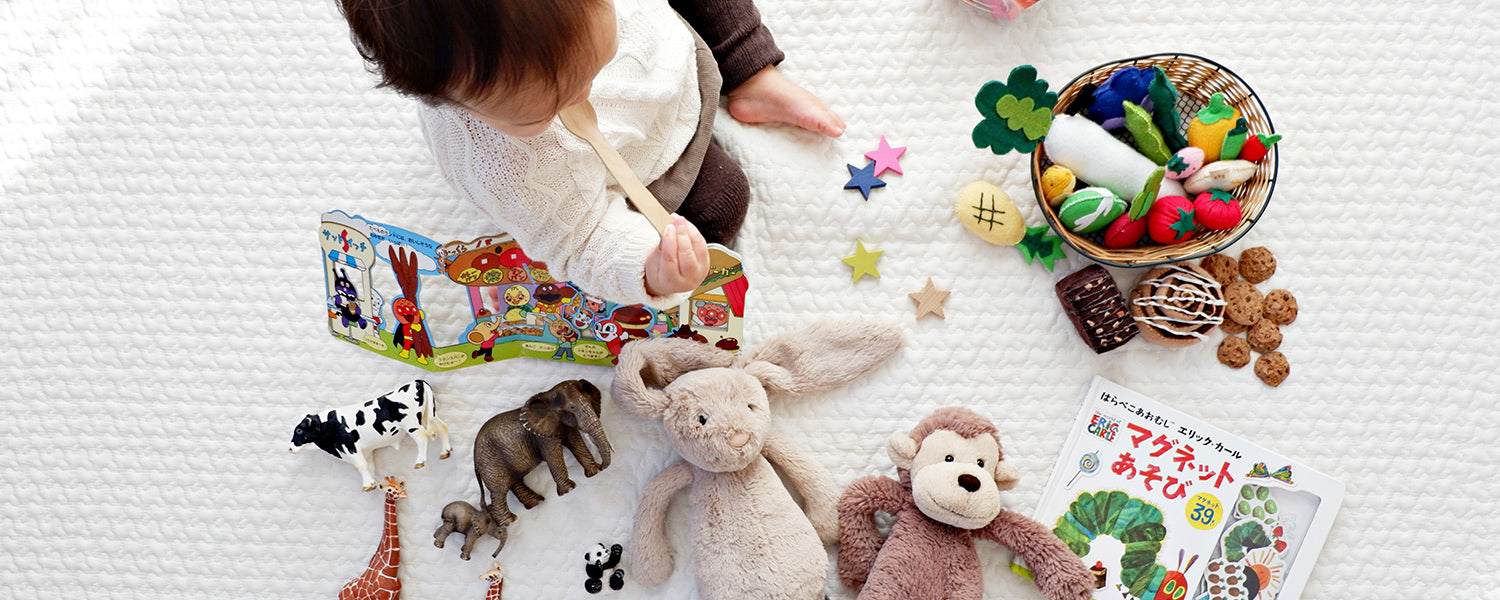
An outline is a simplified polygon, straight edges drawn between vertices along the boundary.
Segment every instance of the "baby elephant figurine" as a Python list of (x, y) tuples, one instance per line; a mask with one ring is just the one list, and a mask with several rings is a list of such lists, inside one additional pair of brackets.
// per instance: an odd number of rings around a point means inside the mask
[(476, 508), (466, 501), (455, 501), (445, 506), (441, 514), (443, 523), (434, 534), (434, 545), (439, 548), (443, 548), (447, 537), (456, 531), (466, 537), (459, 556), (464, 560), (469, 560), (473, 546), (483, 535), (489, 535), (499, 540), (499, 544), (492, 555), (494, 558), (505, 547), (508, 536), (508, 528), (504, 526), (495, 526), (487, 513)]
[[(474, 443), (475, 472), (481, 488), (481, 503), (496, 526), (505, 527), (517, 518), (507, 507), (507, 493), (511, 491), (528, 510), (541, 502), (544, 498), (525, 484), (523, 477), (542, 462), (546, 462), (559, 495), (565, 494), (576, 486), (567, 473), (563, 452), (564, 447), (570, 450), (583, 468), (586, 477), (592, 477), (610, 465), (612, 451), (599, 418), (601, 395), (599, 390), (587, 380), (569, 380), (558, 384), (549, 390), (532, 396), (521, 408), (496, 415), (481, 426)], [(599, 451), (600, 457), (597, 463), (584, 440), (585, 434)]]
[[(644, 340), (628, 343), (620, 354), (612, 396), (623, 409), (636, 416), (662, 420), (670, 446), (682, 457), (651, 480), (643, 491), (634, 527), (630, 570), (641, 584), (652, 588), (668, 578), (675, 567), (664, 524), (668, 505), (677, 490), (691, 485), (690, 529), (699, 596), (707, 600), (750, 598), (822, 600), (828, 562), (824, 545), (837, 541), (837, 493), (828, 471), (772, 427), (768, 393), (798, 394), (846, 383), (873, 369), (897, 350), (902, 340), (899, 328), (859, 322), (826, 322), (794, 334), (782, 335), (738, 356), (685, 338)], [(804, 500), (805, 510), (798, 506), (772, 466), (779, 467)]]

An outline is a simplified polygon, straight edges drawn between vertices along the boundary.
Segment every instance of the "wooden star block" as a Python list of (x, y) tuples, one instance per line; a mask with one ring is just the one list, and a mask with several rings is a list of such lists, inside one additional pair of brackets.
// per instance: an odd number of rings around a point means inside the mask
[(916, 311), (916, 318), (919, 319), (931, 313), (941, 319), (945, 319), (943, 311), (943, 305), (950, 293), (950, 290), (940, 290), (935, 287), (930, 277), (929, 277), (923, 290), (907, 295), (917, 304)]
[(850, 266), (853, 270), (852, 282), (856, 282), (862, 277), (867, 275), (879, 280), (880, 276), (875, 263), (884, 251), (880, 250), (871, 252), (866, 250), (861, 240), (857, 240), (856, 254), (843, 258), (842, 261)]

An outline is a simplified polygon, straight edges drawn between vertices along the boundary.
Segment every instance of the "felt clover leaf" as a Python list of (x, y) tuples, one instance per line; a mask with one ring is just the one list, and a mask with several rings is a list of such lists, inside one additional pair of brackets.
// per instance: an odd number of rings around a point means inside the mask
[(1054, 263), (1057, 259), (1066, 258), (1062, 248), (1063, 243), (1060, 237), (1051, 233), (1050, 227), (1046, 225), (1028, 227), (1025, 235), (1017, 246), (1027, 263), (1031, 264), (1038, 259), (1048, 271), (1054, 270)]
[(1205, 125), (1211, 125), (1221, 120), (1234, 118), (1234, 108), (1228, 105), (1226, 97), (1223, 93), (1215, 93), (1210, 100), (1210, 104), (1199, 111), (1197, 114), (1198, 119)]
[(998, 156), (1014, 151), (1025, 153), (1034, 151), (1038, 142), (1044, 138), (1052, 122), (1052, 110), (1057, 104), (1057, 94), (1047, 91), (1048, 82), (1036, 78), (1036, 69), (1028, 64), (1013, 68), (1005, 83), (991, 81), (982, 86), (975, 99), (976, 107), (984, 119), (973, 128), (972, 139), (977, 148), (988, 148)]

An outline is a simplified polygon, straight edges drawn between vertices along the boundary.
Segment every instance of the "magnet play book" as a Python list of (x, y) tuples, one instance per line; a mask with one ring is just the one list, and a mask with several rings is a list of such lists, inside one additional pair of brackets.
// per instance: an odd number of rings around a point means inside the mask
[(554, 280), (544, 263), (530, 259), (509, 235), (499, 234), (441, 244), (423, 235), (335, 210), (324, 214), (319, 230), (325, 278), (329, 332), (338, 338), (384, 356), (432, 371), (450, 370), (518, 356), (610, 366), (625, 342), (652, 337), (685, 337), (732, 351), (739, 350), (748, 285), (739, 256), (720, 245), (709, 244), (710, 266), (706, 280), (681, 305), (662, 311), (639, 305), (618, 305), (594, 296), (568, 282)]

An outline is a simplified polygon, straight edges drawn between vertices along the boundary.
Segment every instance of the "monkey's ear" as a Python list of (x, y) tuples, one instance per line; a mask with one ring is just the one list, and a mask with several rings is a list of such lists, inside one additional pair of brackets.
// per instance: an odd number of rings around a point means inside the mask
[(888, 440), (888, 450), (890, 458), (897, 467), (909, 471), (919, 448), (917, 442), (907, 435), (902, 433), (893, 433)]
[(998, 490), (1008, 490), (1013, 488), (1019, 483), (1019, 471), (1003, 460), (1002, 460), (995, 465), (995, 478)]

